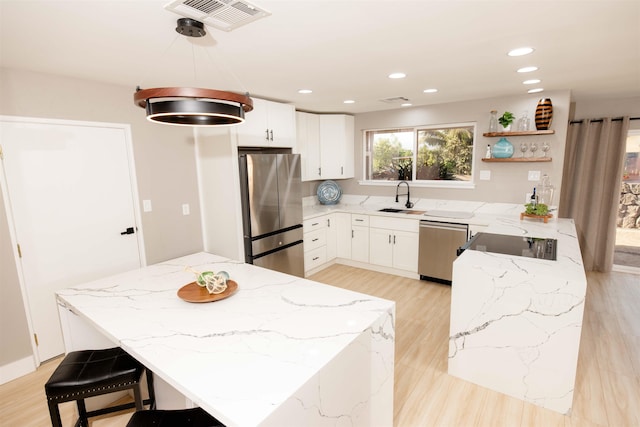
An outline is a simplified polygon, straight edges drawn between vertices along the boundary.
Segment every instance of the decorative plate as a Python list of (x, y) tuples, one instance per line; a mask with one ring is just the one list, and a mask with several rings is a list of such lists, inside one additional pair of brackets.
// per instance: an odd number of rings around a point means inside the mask
[(341, 197), (342, 191), (339, 185), (334, 181), (330, 180), (326, 180), (319, 185), (317, 191), (317, 196), (320, 203), (324, 205), (328, 205), (337, 204)]
[(221, 293), (217, 294), (210, 294), (205, 287), (200, 286), (195, 282), (189, 283), (178, 290), (177, 295), (185, 301), (195, 303), (201, 303), (217, 301), (228, 297), (234, 294), (238, 288), (238, 284), (232, 280), (227, 280), (227, 289)]

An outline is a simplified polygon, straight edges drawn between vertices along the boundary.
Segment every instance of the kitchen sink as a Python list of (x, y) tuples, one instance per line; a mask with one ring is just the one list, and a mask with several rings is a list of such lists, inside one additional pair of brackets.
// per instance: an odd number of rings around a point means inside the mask
[(405, 211), (404, 209), (390, 208), (384, 208), (377, 211), (381, 212), (396, 213), (406, 212)]
[(379, 212), (396, 213), (412, 214), (417, 215), (421, 215), (425, 214), (425, 211), (419, 210), (404, 209), (392, 208), (384, 208), (378, 210)]

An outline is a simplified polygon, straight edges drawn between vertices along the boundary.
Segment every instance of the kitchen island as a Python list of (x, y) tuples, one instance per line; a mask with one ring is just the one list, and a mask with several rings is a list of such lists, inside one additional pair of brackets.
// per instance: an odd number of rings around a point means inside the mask
[(516, 217), (503, 217), (495, 220), (486, 231), (497, 234), (557, 239), (557, 257), (556, 261), (471, 250), (466, 250), (454, 263), (451, 310), (448, 374), (564, 414), (571, 412), (586, 291), (586, 279), (574, 222), (569, 219), (555, 219), (546, 224), (538, 220), (520, 220)]
[[(108, 344), (120, 346), (154, 372), (157, 383), (167, 386), (156, 390), (159, 408), (200, 406), (228, 426), (326, 426), (341, 425), (364, 426), (391, 426), (393, 421), (394, 343), (395, 302), (318, 283), (205, 253), (199, 253), (66, 289), (57, 294), (67, 351), (93, 347), (100, 340), (90, 335), (100, 335)], [(195, 279), (194, 274), (184, 270), (187, 266), (197, 271), (227, 271), (238, 286), (238, 291), (228, 298), (209, 303), (190, 303), (177, 297), (177, 290)], [(172, 393), (182, 396), (182, 401), (163, 404)]]

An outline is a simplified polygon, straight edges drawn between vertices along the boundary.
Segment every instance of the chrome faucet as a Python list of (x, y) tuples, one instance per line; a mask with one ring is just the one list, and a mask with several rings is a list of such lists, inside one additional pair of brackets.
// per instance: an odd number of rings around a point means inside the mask
[(402, 181), (397, 185), (395, 201), (397, 203), (399, 200), (399, 195), (405, 195), (403, 194), (398, 194), (399, 189), (400, 185), (404, 183), (407, 187), (407, 191), (406, 196), (407, 194), (407, 200), (406, 205), (405, 203), (406, 208), (411, 208), (415, 205), (410, 201), (410, 187), (408, 182), (406, 181)]

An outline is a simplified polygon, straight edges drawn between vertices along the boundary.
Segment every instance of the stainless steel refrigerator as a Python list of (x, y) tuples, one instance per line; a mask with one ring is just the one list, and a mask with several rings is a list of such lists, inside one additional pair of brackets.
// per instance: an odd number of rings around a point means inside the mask
[(239, 158), (245, 256), (245, 262), (304, 278), (304, 262), (302, 216), (302, 195), (301, 186), (300, 155), (296, 154), (241, 154)]

